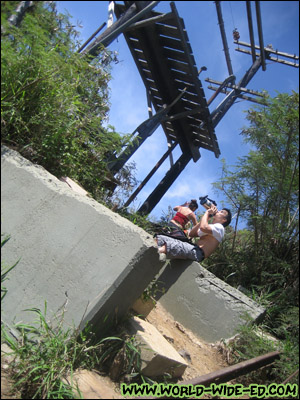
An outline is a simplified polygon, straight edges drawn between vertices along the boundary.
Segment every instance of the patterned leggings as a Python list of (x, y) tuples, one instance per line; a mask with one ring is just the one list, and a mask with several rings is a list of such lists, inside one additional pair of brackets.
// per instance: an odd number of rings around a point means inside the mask
[(156, 235), (157, 241), (159, 247), (166, 245), (166, 253), (168, 258), (174, 259), (190, 259), (198, 262), (202, 261), (205, 257), (203, 250), (199, 247), (186, 242), (181, 241), (177, 239), (162, 235)]

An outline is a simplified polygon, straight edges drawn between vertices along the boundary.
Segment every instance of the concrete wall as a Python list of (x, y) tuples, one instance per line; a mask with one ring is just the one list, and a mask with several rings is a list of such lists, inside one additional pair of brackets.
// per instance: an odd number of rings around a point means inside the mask
[(265, 310), (241, 292), (222, 281), (199, 264), (200, 263), (184, 260), (174, 260), (167, 262), (157, 277), (159, 289), (165, 288), (165, 293), (158, 292), (157, 299), (177, 321), (200, 337), (209, 342), (214, 342), (223, 339), (229, 338), (236, 334), (236, 329), (241, 325), (245, 325), (244, 315), (248, 314), (252, 320), (258, 321), (264, 317)]
[[(10, 240), (2, 247), (2, 262), (9, 266), (21, 259), (15, 269), (10, 272), (4, 284), (8, 292), (2, 303), (2, 319), (10, 325), (14, 322), (30, 322), (37, 317), (32, 313), (21, 311), (27, 308), (34, 307), (44, 309), (44, 301), (47, 300), (49, 317), (60, 309), (67, 301), (64, 319), (66, 326), (83, 326), (88, 320), (93, 324), (97, 333), (115, 318), (121, 318), (130, 306), (141, 294), (158, 272), (162, 265), (158, 260), (154, 239), (146, 232), (87, 196), (78, 194), (43, 168), (33, 164), (3, 145), (1, 151), (1, 233), (11, 235)], [(102, 322), (108, 317), (107, 323)]]
[(180, 260), (173, 260), (165, 265), (159, 262), (155, 243), (151, 235), (87, 196), (74, 192), (67, 184), (62, 182), (41, 167), (33, 164), (8, 148), (1, 147), (1, 232), (12, 236), (2, 249), (2, 262), (11, 266), (20, 258), (19, 265), (8, 274), (9, 280), (3, 282), (8, 292), (2, 304), (2, 319), (8, 324), (21, 321), (30, 322), (37, 317), (33, 313), (21, 311), (32, 306), (43, 310), (45, 299), (48, 305), (48, 317), (65, 307), (65, 326), (83, 326), (88, 321), (94, 325), (95, 332), (101, 334), (104, 327), (109, 327), (109, 322), (122, 317), (156, 275), (167, 292), (159, 298), (163, 306), (181, 323), (200, 337), (210, 342), (233, 336), (238, 325), (243, 322), (242, 316), (246, 311), (254, 319), (261, 318), (265, 311), (239, 291), (226, 284), (195, 262)]

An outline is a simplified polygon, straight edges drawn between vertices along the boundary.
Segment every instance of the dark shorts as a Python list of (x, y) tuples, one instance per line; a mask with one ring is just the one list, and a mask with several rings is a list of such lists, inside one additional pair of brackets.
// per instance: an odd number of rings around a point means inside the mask
[(198, 246), (185, 242), (178, 240), (178, 239), (162, 235), (156, 235), (157, 241), (159, 247), (166, 245), (166, 252), (167, 258), (176, 259), (190, 259), (195, 261), (202, 262), (205, 257), (204, 251)]
[(178, 225), (174, 223), (171, 221), (168, 223), (168, 226), (172, 227), (170, 228), (182, 229), (182, 228), (179, 223), (179, 225)]

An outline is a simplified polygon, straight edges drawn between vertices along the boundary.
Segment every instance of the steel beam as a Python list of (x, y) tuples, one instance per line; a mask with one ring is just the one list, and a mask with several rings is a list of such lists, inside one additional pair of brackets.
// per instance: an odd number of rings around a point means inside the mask
[(131, 25), (139, 20), (156, 6), (160, 1), (153, 1), (143, 9), (137, 13), (137, 8), (135, 4), (132, 4), (128, 9), (123, 16), (122, 16), (114, 23), (108, 28), (89, 46), (81, 54), (87, 53), (92, 56), (96, 56), (101, 48), (101, 46), (107, 47), (111, 43), (127, 28)]
[(253, 63), (254, 63), (256, 59), (255, 48), (254, 36), (252, 18), (251, 5), (249, 0), (247, 0), (246, 3), (247, 12), (248, 22), (249, 32), (251, 47), (252, 57)]
[[(240, 94), (239, 89), (233, 89), (226, 97), (211, 114), (213, 125), (215, 128), (217, 125), (229, 109), (234, 103)], [(246, 87), (247, 85), (261, 66), (261, 58), (259, 57), (253, 64), (250, 68), (246, 73), (242, 79), (237, 85), (237, 87)]]
[(244, 361), (232, 366), (226, 367), (218, 371), (213, 372), (205, 375), (201, 377), (182, 382), (182, 384), (201, 385), (207, 386), (213, 382), (217, 384), (226, 382), (235, 378), (242, 375), (249, 373), (271, 363), (280, 358), (280, 351), (275, 351), (250, 359), (251, 360)]
[[(230, 84), (230, 88), (233, 89), (237, 89), (241, 91), (242, 92), (249, 93), (247, 94), (252, 94), (257, 96), (264, 97), (264, 94), (260, 92), (254, 91), (246, 88), (240, 87), (239, 87), (236, 85)], [(205, 81), (211, 83), (219, 85), (222, 85), (223, 82), (217, 81), (210, 78), (206, 78)]]
[(208, 101), (207, 103), (209, 106), (212, 102), (224, 87), (228, 86), (229, 84), (234, 82), (235, 81), (235, 77), (236, 76), (232, 75), (228, 77), (220, 84), (220, 85), (215, 94), (214, 93)]
[[(273, 61), (279, 63), (297, 68), (299, 68), (299, 64), (298, 64), (295, 62), (291, 62), (281, 59), (276, 58), (274, 57), (268, 56), (268, 60)], [(236, 51), (241, 52), (245, 54), (251, 54), (251, 52), (247, 50), (237, 48), (239, 49), (235, 49)], [(259, 56), (259, 53), (256, 53), (257, 56)], [(268, 51), (268, 49), (265, 50)]]
[(166, 106), (157, 112), (157, 113), (146, 120), (130, 135), (133, 136), (137, 133), (139, 134), (135, 138), (120, 155), (116, 159), (108, 160), (108, 167), (113, 174), (117, 173), (124, 165), (128, 160), (148, 137), (152, 135), (152, 134), (166, 118), (167, 114), (171, 109), (181, 98), (184, 95), (185, 91), (184, 89), (172, 102), (170, 105)]
[(173, 18), (173, 17), (172, 13), (166, 13), (155, 17), (153, 17), (134, 23), (128, 27), (124, 29), (124, 33), (130, 31), (135, 30), (133, 29), (138, 29), (154, 24), (154, 23), (167, 21), (171, 18)]
[(260, 58), (261, 56), (261, 61), (262, 69), (263, 71), (267, 71), (266, 70), (265, 53), (264, 48), (263, 34), (262, 29), (261, 14), (260, 7), (260, 3), (259, 1), (255, 1), (256, 12), (257, 18), (257, 23), (258, 29), (259, 41), (261, 53)]
[(157, 186), (148, 197), (139, 209), (138, 213), (145, 215), (149, 214), (158, 203), (167, 191), (175, 181), (187, 165), (191, 159), (191, 155), (185, 152), (181, 156), (165, 175), (165, 176)]
[(105, 21), (87, 40), (77, 51), (77, 53), (80, 53), (88, 44), (104, 27), (106, 25)]
[[(266, 48), (265, 46), (265, 51), (269, 53), (274, 54), (285, 57), (290, 58), (297, 60), (299, 60), (299, 56), (297, 56), (296, 54), (292, 54), (294, 55), (288, 53), (277, 51), (279, 50), (275, 50), (272, 48), (267, 46)], [(237, 41), (234, 41), (235, 44), (241, 45), (247, 47), (251, 47), (251, 45), (249, 43)], [(260, 47), (256, 45), (255, 44), (255, 49), (260, 49)]]
[(171, 153), (173, 149), (177, 146), (178, 143), (174, 142), (169, 148), (167, 151), (148, 174), (138, 187), (132, 194), (125, 203), (123, 207), (128, 207), (131, 203), (136, 197), (142, 189), (151, 178), (158, 169), (166, 159)]
[(215, 1), (217, 13), (220, 29), (224, 50), (229, 75), (233, 75), (233, 71), (230, 57), (228, 45), (225, 30), (224, 25), (221, 8), (220, 1)]
[[(244, 99), (242, 100), (246, 100), (259, 104), (266, 104), (263, 99), (261, 100), (257, 100), (254, 98), (240, 94), (239, 93), (238, 98)], [(221, 93), (228, 95), (231, 92), (222, 88)], [(220, 88), (214, 87), (209, 85), (208, 88), (215, 91), (219, 89)]]
[(122, 168), (129, 159), (148, 137), (150, 137), (153, 133), (159, 126), (164, 119), (169, 109), (170, 108), (164, 108), (141, 124), (140, 123), (139, 127), (130, 135), (133, 136), (137, 133), (136, 137), (132, 141), (126, 148), (116, 159), (112, 160), (108, 160), (108, 167), (111, 172), (115, 174)]

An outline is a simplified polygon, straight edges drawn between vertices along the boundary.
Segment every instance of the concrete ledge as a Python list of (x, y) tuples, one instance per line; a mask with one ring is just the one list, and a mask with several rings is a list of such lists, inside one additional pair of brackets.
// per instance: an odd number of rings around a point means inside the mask
[(186, 362), (166, 339), (161, 334), (156, 328), (149, 323), (137, 317), (133, 317), (129, 322), (131, 331), (136, 337), (140, 344), (142, 365), (141, 366), (141, 371), (145, 376), (152, 377), (157, 377), (162, 376), (167, 373), (174, 377), (181, 377), (188, 365)]
[(131, 307), (133, 311), (143, 317), (147, 317), (151, 311), (152, 311), (155, 306), (156, 301), (152, 298), (153, 299), (144, 300), (142, 296), (141, 297), (137, 299)]
[(236, 333), (236, 329), (241, 325), (245, 325), (244, 315), (248, 314), (254, 321), (260, 320), (264, 317), (265, 309), (261, 307), (241, 292), (222, 281), (199, 264), (199, 263), (186, 260), (174, 260), (167, 262), (157, 278), (160, 286), (165, 288), (165, 293), (156, 298), (168, 311), (178, 321), (197, 335), (208, 342), (213, 342), (231, 337)]
[(66, 309), (64, 320), (65, 326), (84, 326), (87, 321), (94, 325), (94, 330), (101, 335), (103, 329), (116, 319), (120, 319), (153, 279), (163, 265), (159, 262), (154, 240), (148, 233), (89, 197), (75, 192), (65, 184), (41, 167), (33, 164), (14, 151), (2, 145), (1, 150), (1, 232), (12, 236), (2, 249), (2, 260), (8, 267), (21, 258), (16, 268), (9, 273), (5, 286), (8, 292), (2, 303), (2, 319), (9, 325), (17, 321), (31, 322), (36, 318), (36, 314), (21, 311), (27, 308), (36, 307), (43, 310), (45, 300), (48, 305), (47, 318), (65, 305)]
[(78, 397), (78, 393), (77, 386), (82, 394), (82, 399), (125, 399), (122, 395), (116, 392), (112, 387), (112, 382), (106, 377), (100, 375), (94, 371), (90, 371), (83, 369), (79, 369), (74, 372), (72, 376), (68, 376), (65, 382), (73, 387), (74, 395), (74, 399), (77, 394)]

